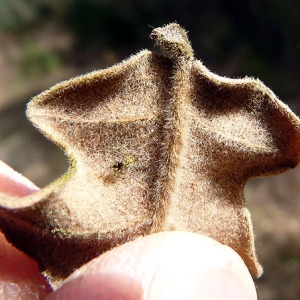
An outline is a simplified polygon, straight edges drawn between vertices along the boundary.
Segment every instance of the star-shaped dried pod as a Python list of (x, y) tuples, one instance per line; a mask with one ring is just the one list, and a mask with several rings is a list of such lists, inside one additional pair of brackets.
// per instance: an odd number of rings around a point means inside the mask
[(27, 108), (28, 117), (38, 129), (64, 149), (70, 159), (70, 168), (66, 175), (49, 186), (30, 196), (18, 199), (2, 195), (0, 203), (0, 228), (11, 243), (38, 261), (40, 268), (53, 282), (64, 278), (87, 261), (118, 245), (143, 235), (161, 231), (176, 230), (197, 232), (211, 237), (231, 247), (238, 252), (254, 276), (259, 276), (262, 272), (255, 253), (253, 233), (250, 217), (243, 195), (243, 187), (250, 177), (275, 174), (296, 166), (300, 159), (300, 120), (261, 82), (252, 78), (238, 79), (223, 78), (212, 73), (193, 57), (193, 51), (186, 33), (178, 24), (173, 23), (163, 27), (154, 29), (151, 35), (162, 54), (145, 50), (110, 68), (94, 72), (60, 83), (32, 99)]

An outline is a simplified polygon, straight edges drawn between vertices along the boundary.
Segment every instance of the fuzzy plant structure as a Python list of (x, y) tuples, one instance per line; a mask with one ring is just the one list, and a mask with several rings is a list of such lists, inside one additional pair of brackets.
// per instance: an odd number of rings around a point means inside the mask
[(195, 59), (186, 31), (174, 22), (166, 26), (154, 29), (150, 35), (160, 53), (144, 50), (116, 65), (62, 82), (33, 98), (27, 106), (27, 116), (43, 134), (61, 147), (69, 157), (70, 167), (67, 173), (55, 182), (35, 193), (20, 199), (5, 195), (0, 196), (0, 228), (11, 243), (37, 261), (41, 270), (54, 285), (91, 259), (116, 246), (144, 235), (164, 231), (187, 231), (203, 234), (233, 248), (242, 258), (253, 276), (261, 276), (262, 269), (256, 257), (252, 224), (243, 194), (243, 188), (249, 178), (275, 174), (296, 166), (300, 160), (300, 120), (260, 81), (252, 78), (232, 79), (221, 77), (210, 72), (200, 61)]

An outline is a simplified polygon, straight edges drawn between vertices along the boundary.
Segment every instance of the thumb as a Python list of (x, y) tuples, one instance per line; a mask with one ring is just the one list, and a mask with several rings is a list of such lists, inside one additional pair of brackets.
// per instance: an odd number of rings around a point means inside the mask
[(247, 299), (252, 300), (257, 299), (254, 283), (242, 259), (232, 249), (217, 242), (207, 237), (192, 233), (176, 232), (163, 232), (141, 238), (118, 247), (93, 260), (72, 275), (53, 293), (46, 299), (67, 299), (71, 298), (82, 299), (182, 299)]

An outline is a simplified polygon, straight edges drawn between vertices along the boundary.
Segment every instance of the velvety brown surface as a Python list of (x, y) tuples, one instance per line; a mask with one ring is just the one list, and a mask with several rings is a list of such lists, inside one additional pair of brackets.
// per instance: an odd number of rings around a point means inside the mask
[(98, 71), (63, 82), (35, 97), (28, 106), (28, 117), (44, 134), (63, 148), (72, 162), (69, 172), (55, 183), (35, 194), (17, 201), (13, 198), (1, 197), (0, 226), (8, 240), (39, 262), (41, 268), (50, 278), (61, 279), (90, 259), (119, 244), (152, 232), (172, 230), (182, 230), (202, 233), (230, 246), (239, 253), (254, 276), (259, 276), (262, 271), (256, 258), (251, 220), (243, 199), (243, 187), (248, 179), (255, 176), (275, 174), (297, 165), (299, 161), (300, 145), (300, 120), (260, 82), (251, 78), (239, 79), (223, 78), (213, 74), (194, 58), (191, 46), (184, 31), (176, 23), (153, 30), (152, 37), (164, 55), (144, 50), (121, 63), (105, 70)]

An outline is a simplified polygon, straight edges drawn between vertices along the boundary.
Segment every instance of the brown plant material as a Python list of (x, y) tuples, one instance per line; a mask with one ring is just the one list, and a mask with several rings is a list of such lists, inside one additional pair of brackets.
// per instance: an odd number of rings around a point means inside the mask
[(151, 36), (163, 55), (145, 50), (110, 68), (94, 72), (60, 83), (32, 99), (28, 105), (27, 114), (36, 127), (65, 150), (70, 159), (70, 168), (67, 174), (56, 182), (36, 193), (18, 200), (8, 196), (1, 196), (0, 226), (9, 241), (38, 261), (41, 269), (53, 282), (64, 278), (87, 261), (116, 246), (140, 236), (160, 231), (177, 230), (197, 232), (211, 237), (231, 247), (238, 252), (254, 276), (260, 276), (262, 269), (256, 258), (251, 220), (243, 196), (243, 187), (250, 177), (275, 174), (296, 166), (300, 159), (300, 121), (272, 92), (259, 81), (251, 78), (231, 79), (220, 77), (212, 73), (193, 57), (193, 52), (185, 31), (177, 24), (173, 23), (161, 28), (154, 29)]

